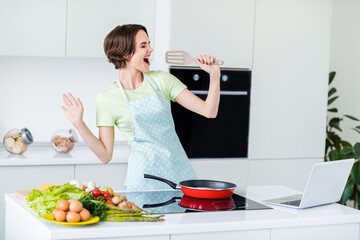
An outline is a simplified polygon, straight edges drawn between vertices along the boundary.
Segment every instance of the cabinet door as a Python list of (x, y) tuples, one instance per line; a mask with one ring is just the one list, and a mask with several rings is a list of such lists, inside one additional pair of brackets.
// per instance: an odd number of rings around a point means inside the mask
[(4, 193), (13, 193), (19, 190), (30, 190), (34, 188), (38, 188), (40, 184), (50, 184), (61, 185), (72, 180), (74, 176), (74, 165), (59, 165), (57, 166), (26, 166), (4, 167), (0, 167), (0, 179), (1, 183), (0, 194), (0, 239), (3, 239), (3, 235), (5, 231), (5, 218), (4, 214), (5, 212)]
[(305, 1), (301, 0), (275, 0), (271, 1), (265, 0), (257, 0), (256, 5), (256, 17), (254, 49), (254, 63), (252, 77), (249, 146), (249, 159), (281, 158), (320, 158), (324, 156), (328, 82), (330, 39), (331, 9), (331, 1), (325, 0)]
[(0, 55), (42, 56), (65, 56), (65, 37), (66, 15), (66, 0), (54, 0), (50, 1), (44, 0), (34, 0), (30, 1), (26, 0), (0, 0)]
[(242, 68), (252, 68), (253, 39), (254, 23), (255, 1), (251, 0), (225, 0), (221, 1), (215, 0), (173, 0), (171, 10), (171, 34), (170, 45), (172, 50), (187, 50), (194, 58), (200, 54), (207, 54), (215, 56), (220, 59), (224, 60), (224, 66)]
[(270, 240), (270, 230), (246, 230), (242, 231), (220, 232), (203, 233), (183, 234), (171, 235), (171, 240), (187, 240), (191, 239), (202, 240), (209, 240), (230, 239), (252, 240)]
[(139, 24), (143, 25), (147, 28), (150, 40), (154, 37), (155, 21), (155, 0), (136, 0), (132, 1), (122, 0), (68, 0), (67, 40), (66, 47), (66, 55), (69, 56), (96, 57), (105, 57), (103, 46), (104, 39), (108, 33), (118, 25), (127, 24)]
[(334, 225), (316, 226), (291, 228), (287, 228), (271, 229), (271, 240), (289, 240), (287, 239), (296, 240), (304, 240), (302, 239), (311, 240), (317, 240), (321, 239), (332, 240), (344, 239), (349, 240), (359, 240), (359, 226), (358, 222), (353, 224), (340, 224)]
[(75, 178), (84, 181), (90, 181), (92, 180), (96, 182), (97, 186), (108, 186), (117, 191), (123, 190), (123, 184), (126, 176), (127, 168), (127, 164), (107, 164), (101, 165), (95, 164), (97, 165), (76, 165), (75, 170)]

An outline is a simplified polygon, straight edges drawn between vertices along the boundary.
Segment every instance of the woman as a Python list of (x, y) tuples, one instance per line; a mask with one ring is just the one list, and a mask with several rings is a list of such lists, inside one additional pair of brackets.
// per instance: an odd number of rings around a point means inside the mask
[(64, 106), (62, 108), (68, 119), (72, 123), (88, 146), (103, 163), (107, 163), (112, 159), (114, 140), (114, 124), (125, 134), (132, 151), (129, 158), (126, 185), (128, 190), (163, 189), (167, 187), (162, 182), (143, 178), (144, 173), (150, 174), (165, 178), (178, 183), (183, 180), (196, 178), (195, 172), (191, 166), (176, 134), (170, 109), (170, 100), (175, 101), (189, 110), (209, 118), (216, 117), (218, 109), (220, 94), (220, 69), (218, 65), (212, 65), (215, 57), (204, 55), (199, 55), (195, 62), (205, 71), (210, 74), (210, 85), (208, 95), (205, 102), (190, 92), (180, 81), (170, 74), (162, 71), (149, 71), (150, 64), (149, 59), (152, 51), (146, 28), (140, 25), (130, 24), (116, 27), (106, 37), (104, 43), (104, 50), (109, 62), (114, 64), (115, 68), (119, 70), (118, 79), (100, 94), (97, 99), (97, 125), (99, 129), (99, 138), (95, 137), (83, 121), (83, 107), (79, 98), (75, 99), (71, 94), (63, 95)]

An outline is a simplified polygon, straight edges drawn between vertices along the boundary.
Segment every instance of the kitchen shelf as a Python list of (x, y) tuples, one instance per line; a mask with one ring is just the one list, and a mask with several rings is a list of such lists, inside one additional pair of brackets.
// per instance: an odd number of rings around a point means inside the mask
[[(49, 145), (43, 145), (39, 144), (34, 146), (29, 146), (29, 149), (21, 155), (17, 155), (11, 154), (6, 151), (4, 147), (0, 147), (0, 166), (16, 166), (39, 165), (68, 165), (75, 164), (73, 165), (86, 164), (103, 164), (89, 148), (85, 144), (81, 144), (76, 145), (72, 151), (68, 154), (58, 153)], [(107, 164), (122, 163), (127, 163), (130, 152), (130, 147), (124, 142), (119, 142), (115, 144), (114, 148), (113, 159)]]

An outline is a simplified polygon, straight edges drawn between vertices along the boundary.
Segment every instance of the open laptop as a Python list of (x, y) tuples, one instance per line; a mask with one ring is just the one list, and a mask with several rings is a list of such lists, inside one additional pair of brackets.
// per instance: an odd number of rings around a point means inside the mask
[(266, 203), (288, 207), (297, 208), (307, 208), (322, 205), (333, 203), (339, 201), (341, 197), (354, 162), (354, 159), (348, 159), (344, 160), (340, 160), (327, 162), (314, 163), (312, 170), (303, 194), (289, 196), (280, 198), (265, 200), (262, 202)]

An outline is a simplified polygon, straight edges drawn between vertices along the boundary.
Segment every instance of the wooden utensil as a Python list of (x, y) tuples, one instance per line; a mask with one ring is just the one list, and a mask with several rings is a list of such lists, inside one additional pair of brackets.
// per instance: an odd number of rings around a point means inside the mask
[(30, 191), (31, 190), (23, 190), (21, 191), (16, 191), (14, 194), (16, 198), (23, 200), (25, 200), (27, 196)]
[[(166, 63), (176, 65), (185, 65), (190, 64), (195, 62), (191, 56), (190, 54), (189, 54), (185, 51), (167, 51), (165, 54), (165, 59)], [(218, 65), (223, 65), (224, 63), (224, 61), (223, 60), (215, 59), (215, 60), (213, 63), (213, 64)]]

